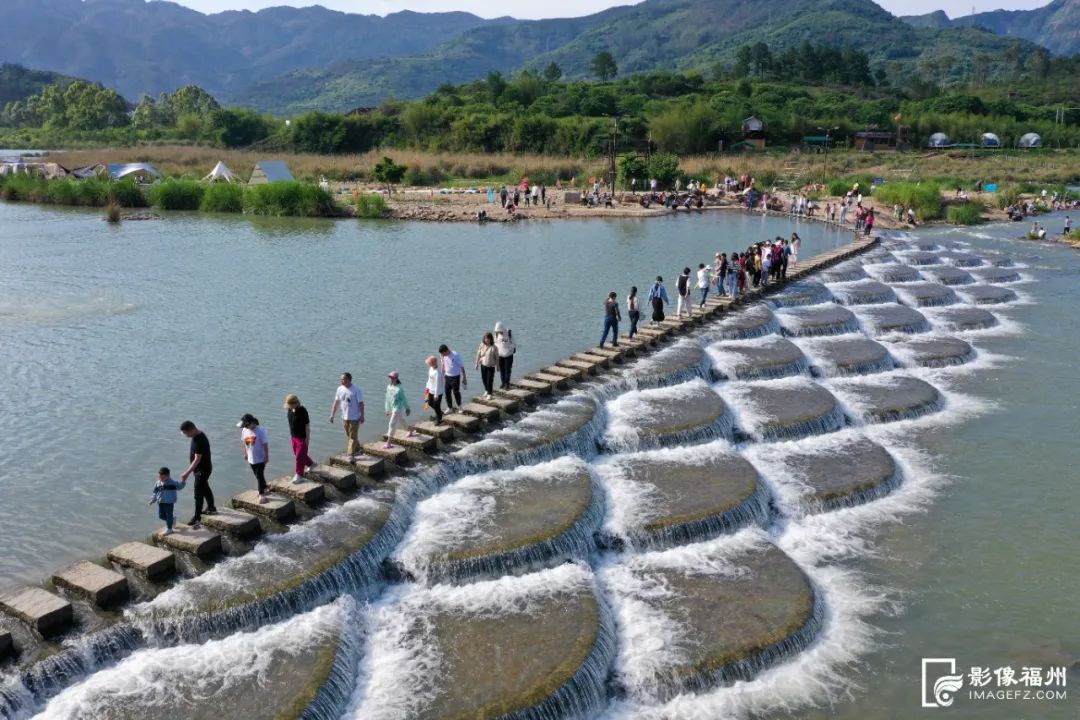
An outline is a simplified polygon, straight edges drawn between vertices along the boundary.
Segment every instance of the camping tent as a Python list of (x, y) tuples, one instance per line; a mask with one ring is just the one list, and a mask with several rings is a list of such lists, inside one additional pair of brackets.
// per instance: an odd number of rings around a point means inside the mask
[(951, 143), (951, 139), (944, 133), (939, 132), (931, 134), (928, 145), (932, 148), (941, 148), (948, 147)]
[(293, 181), (294, 178), (287, 166), (285, 162), (277, 160), (272, 160), (268, 161), (261, 161), (256, 164), (248, 184), (254, 185), (278, 182), (284, 182)]
[(30, 163), (18, 162), (12, 162), (10, 163), (0, 163), (0, 176), (13, 175), (19, 173), (23, 173), (42, 177), (49, 180), (65, 177), (69, 174), (68, 170), (62, 166), (56, 163), (46, 162), (34, 162)]
[(1001, 142), (999, 137), (993, 133), (982, 133), (982, 147), (987, 148), (996, 148), (1001, 147)]
[(1041, 135), (1032, 132), (1024, 134), (1020, 139), (1018, 144), (1020, 148), (1038, 148), (1042, 146)]
[(202, 179), (205, 182), (238, 182), (239, 179), (223, 162), (219, 161), (208, 175)]
[(114, 180), (118, 180), (126, 178), (131, 178), (140, 183), (148, 183), (160, 180), (161, 176), (159, 172), (151, 165), (147, 163), (129, 163), (127, 164), (110, 164), (106, 166), (109, 174)]
[(94, 165), (82, 166), (71, 171), (71, 175), (78, 179), (85, 179), (97, 177), (105, 174), (109, 171), (106, 166), (102, 164), (92, 164)]

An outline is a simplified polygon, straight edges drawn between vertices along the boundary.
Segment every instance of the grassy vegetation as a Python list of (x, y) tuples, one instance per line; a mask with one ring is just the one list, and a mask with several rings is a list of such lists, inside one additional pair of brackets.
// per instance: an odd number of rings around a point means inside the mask
[(381, 195), (369, 194), (364, 193), (358, 196), (355, 202), (357, 216), (361, 218), (370, 219), (374, 219), (385, 217), (388, 213), (388, 206), (386, 201)]
[(207, 185), (196, 181), (180, 179), (167, 179), (150, 187), (148, 194), (151, 205), (164, 210), (200, 210), (203, 198)]
[(307, 217), (332, 217), (338, 214), (336, 206), (330, 194), (318, 186), (296, 181), (271, 183), (250, 187), (244, 192), (243, 205), (244, 212), (252, 215)]
[(970, 201), (957, 205), (952, 205), (948, 207), (946, 217), (948, 223), (955, 225), (974, 225), (979, 224), (984, 221), (982, 214), (985, 208), (981, 202), (977, 201)]
[(46, 204), (92, 207), (104, 207), (112, 202), (127, 208), (147, 206), (147, 201), (140, 188), (130, 181), (115, 181), (92, 178), (84, 180), (63, 179), (51, 181), (24, 174), (17, 174), (10, 176), (0, 176), (0, 199), (25, 201)]
[(904, 208), (914, 208), (917, 219), (921, 222), (939, 219), (942, 215), (941, 187), (935, 182), (890, 182), (878, 188), (874, 195), (874, 199), (878, 202), (887, 205), (899, 204)]
[(228, 183), (215, 183), (206, 186), (199, 209), (204, 212), (238, 213), (243, 212), (244, 186)]

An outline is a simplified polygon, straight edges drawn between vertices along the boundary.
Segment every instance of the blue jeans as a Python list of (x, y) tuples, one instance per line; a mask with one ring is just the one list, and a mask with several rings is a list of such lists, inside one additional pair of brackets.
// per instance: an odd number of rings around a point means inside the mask
[(729, 289), (729, 293), (732, 298), (736, 298), (738, 291), (738, 272), (733, 272), (728, 274)]
[(600, 342), (600, 346), (603, 346), (607, 338), (609, 331), (612, 333), (612, 338), (613, 344), (618, 344), (618, 320), (611, 317), (605, 317), (604, 321), (603, 332)]
[(706, 301), (709, 290), (708, 286), (704, 287), (705, 288), (700, 288), (701, 292), (701, 298), (699, 306), (704, 306)]
[(174, 503), (158, 503), (158, 513), (159, 519), (165, 522), (168, 530), (172, 530), (174, 526)]

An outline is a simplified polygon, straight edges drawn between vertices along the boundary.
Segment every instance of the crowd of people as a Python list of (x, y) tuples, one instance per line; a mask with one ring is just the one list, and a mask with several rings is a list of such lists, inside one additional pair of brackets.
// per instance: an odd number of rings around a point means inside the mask
[[(676, 317), (693, 317), (695, 304), (700, 311), (704, 309), (710, 292), (734, 299), (752, 287), (763, 287), (786, 278), (788, 269), (797, 265), (801, 241), (797, 233), (792, 233), (790, 240), (780, 237), (755, 243), (742, 252), (716, 252), (713, 264), (699, 263), (695, 275), (689, 266), (683, 268), (676, 282)], [(619, 327), (622, 315), (617, 292), (611, 290), (603, 302), (603, 326), (599, 347), (603, 348), (610, 335), (612, 347), (619, 347)], [(651, 309), (651, 324), (663, 322), (671, 302), (662, 276), (657, 276), (645, 300)], [(641, 314), (637, 286), (632, 286), (627, 297), (626, 308), (630, 325), (627, 337), (631, 340), (637, 333)]]
[[(158, 516), (166, 524), (165, 535), (175, 533), (175, 507), (179, 491), (185, 488), (190, 477), (193, 481), (194, 513), (187, 525), (194, 529), (200, 528), (203, 516), (218, 513), (210, 481), (213, 471), (213, 458), (209, 438), (190, 419), (180, 424), (180, 431), (189, 441), (189, 463), (176, 481), (168, 467), (160, 467), (149, 503), (158, 505)], [(424, 407), (431, 412), (436, 423), (442, 423), (444, 416), (463, 406), (462, 390), (468, 385), (465, 363), (460, 354), (443, 343), (436, 354), (426, 358), (427, 376), (423, 394)], [(513, 364), (517, 349), (511, 330), (498, 321), (491, 332), (484, 333), (476, 353), (474, 365), (481, 375), (485, 399), (491, 399), (495, 392), (495, 374), (499, 373), (500, 389), (511, 389)], [(340, 415), (346, 439), (346, 455), (353, 460), (363, 452), (358, 433), (367, 418), (364, 392), (353, 380), (352, 373), (343, 372), (330, 407), (329, 422), (333, 424)], [(243, 455), (254, 476), (260, 504), (269, 501), (270, 488), (266, 480), (266, 469), (270, 460), (270, 441), (268, 432), (255, 416), (246, 412), (237, 423)], [(310, 457), (311, 427), (310, 415), (296, 394), (289, 394), (284, 401), (294, 460), (292, 482), (299, 485), (316, 462)], [(388, 424), (384, 448), (393, 448), (392, 438), (400, 431), (413, 438), (417, 430), (407, 422), (412, 410), (398, 370), (388, 372), (384, 408)]]

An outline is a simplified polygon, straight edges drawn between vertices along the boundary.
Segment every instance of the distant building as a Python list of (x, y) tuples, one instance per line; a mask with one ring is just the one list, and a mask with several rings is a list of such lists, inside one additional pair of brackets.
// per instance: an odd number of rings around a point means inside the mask
[(887, 131), (875, 130), (856, 131), (855, 138), (855, 148), (859, 150), (868, 151), (872, 152), (881, 149), (887, 149), (893, 146), (893, 133)]
[(1018, 147), (1026, 149), (1038, 148), (1042, 147), (1042, 140), (1039, 134), (1031, 132), (1023, 135), (1018, 142)]
[(286, 182), (293, 181), (294, 177), (284, 161), (274, 160), (261, 161), (256, 164), (248, 184), (251, 185), (256, 185), (279, 182)]
[(988, 132), (982, 134), (981, 143), (983, 148), (1001, 148), (1001, 141), (998, 135)]
[(767, 128), (764, 121), (754, 116), (751, 116), (744, 119), (742, 124), (743, 136), (743, 142), (752, 145), (757, 148), (763, 148), (766, 146)]

